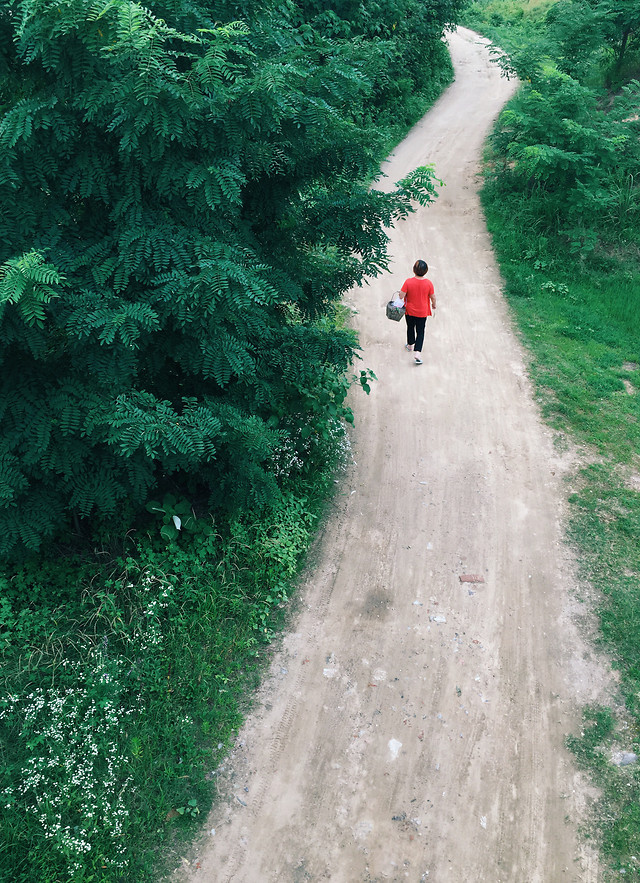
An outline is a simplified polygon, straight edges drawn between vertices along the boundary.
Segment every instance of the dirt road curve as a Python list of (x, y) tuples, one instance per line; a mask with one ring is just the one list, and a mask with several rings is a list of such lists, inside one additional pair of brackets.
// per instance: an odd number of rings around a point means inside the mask
[[(365, 363), (379, 377), (369, 398), (355, 390), (354, 464), (320, 544), (317, 565), (303, 589), (300, 613), (275, 660), (256, 709), (219, 778), (220, 804), (208, 821), (206, 836), (178, 876), (191, 883), (273, 883), (391, 881), (542, 883), (599, 880), (597, 860), (581, 846), (576, 833), (586, 789), (563, 747), (564, 735), (578, 727), (577, 706), (594, 698), (602, 677), (578, 635), (570, 599), (576, 580), (561, 540), (563, 462), (534, 407), (522, 354), (500, 295), (500, 282), (479, 209), (476, 177), (483, 140), (513, 86), (499, 77), (478, 37), (463, 29), (450, 39), (457, 81), (384, 166), (391, 183), (420, 163), (433, 162), (447, 185), (434, 207), (419, 211), (393, 231), (391, 274), (352, 295)], [(403, 326), (385, 320), (383, 305), (418, 257), (427, 258), (438, 298), (437, 314), (428, 324), (424, 365), (417, 367), (403, 348)]]

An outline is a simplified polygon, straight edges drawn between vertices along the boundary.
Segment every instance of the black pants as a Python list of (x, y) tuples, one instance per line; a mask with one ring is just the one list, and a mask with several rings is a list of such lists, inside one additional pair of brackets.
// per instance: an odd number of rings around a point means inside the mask
[(426, 321), (426, 317), (416, 317), (405, 314), (407, 329), (407, 344), (414, 347), (414, 352), (421, 352), (424, 340)]

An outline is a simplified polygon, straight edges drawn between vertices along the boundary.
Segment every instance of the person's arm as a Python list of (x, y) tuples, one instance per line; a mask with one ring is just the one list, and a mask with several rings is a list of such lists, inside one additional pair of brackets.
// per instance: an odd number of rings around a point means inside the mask
[(436, 309), (436, 300), (435, 291), (432, 291), (430, 295), (431, 308), (434, 310)]

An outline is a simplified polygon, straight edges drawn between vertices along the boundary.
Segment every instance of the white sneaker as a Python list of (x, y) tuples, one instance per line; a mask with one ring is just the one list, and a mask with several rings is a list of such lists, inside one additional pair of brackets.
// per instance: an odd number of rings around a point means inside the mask
[(418, 366), (419, 365), (423, 364), (423, 360), (418, 356), (416, 356), (415, 358), (415, 362)]

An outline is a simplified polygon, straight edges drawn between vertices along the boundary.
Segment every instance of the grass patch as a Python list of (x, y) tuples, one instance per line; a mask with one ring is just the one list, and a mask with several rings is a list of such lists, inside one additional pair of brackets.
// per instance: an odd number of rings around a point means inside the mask
[(462, 23), (467, 27), (483, 34), (500, 45), (507, 51), (514, 47), (520, 46), (540, 32), (543, 27), (548, 12), (559, 0), (476, 0), (466, 6), (462, 14)]
[(245, 516), (223, 526), (194, 521), (190, 532), (170, 541), (160, 535), (162, 519), (152, 531), (127, 540), (125, 554), (103, 553), (88, 560), (32, 561), (0, 579), (0, 734), (1, 738), (0, 795), (2, 802), (0, 878), (17, 883), (76, 883), (156, 880), (177, 845), (196, 831), (214, 796), (214, 772), (240, 725), (269, 654), (268, 645), (286, 620), (289, 597), (333, 486), (331, 465), (343, 458), (345, 436), (338, 431), (330, 450), (326, 445), (327, 469), (312, 480), (297, 481), (279, 505), (257, 518)]
[(601, 645), (607, 650), (621, 678), (615, 708), (586, 708), (582, 731), (569, 740), (570, 748), (602, 792), (587, 836), (596, 839), (612, 879), (640, 880), (640, 765), (616, 766), (611, 759), (619, 750), (640, 753), (640, 311), (638, 303), (640, 268), (633, 242), (617, 249), (599, 244), (586, 256), (571, 253), (559, 240), (532, 232), (528, 208), (520, 196), (502, 191), (491, 171), (481, 197), (505, 284), (506, 296), (531, 359), (530, 369), (545, 420), (583, 449), (586, 463), (571, 479), (569, 538), (577, 550), (583, 575), (597, 590)]

